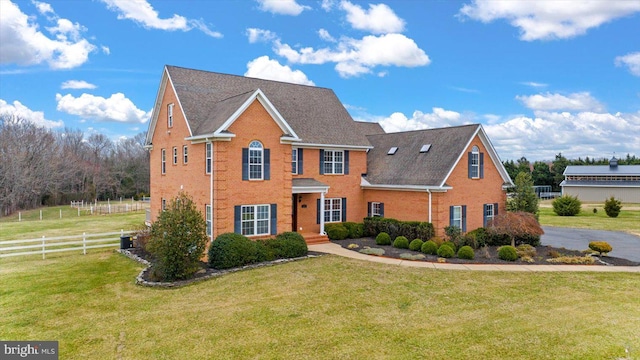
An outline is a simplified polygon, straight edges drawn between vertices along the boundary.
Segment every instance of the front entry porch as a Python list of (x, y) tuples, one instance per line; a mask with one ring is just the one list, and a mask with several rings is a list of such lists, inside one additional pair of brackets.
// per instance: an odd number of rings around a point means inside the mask
[(308, 178), (294, 178), (292, 189), (292, 231), (300, 233), (304, 237), (307, 244), (317, 244), (330, 242), (324, 231), (324, 217), (317, 214), (315, 203), (319, 197), (323, 203), (324, 195), (328, 192), (329, 186), (314, 179)]

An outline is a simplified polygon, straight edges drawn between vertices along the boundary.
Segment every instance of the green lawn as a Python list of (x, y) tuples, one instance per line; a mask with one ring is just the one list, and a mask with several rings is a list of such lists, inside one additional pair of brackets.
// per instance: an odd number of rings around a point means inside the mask
[[(539, 220), (542, 225), (577, 228), (595, 229), (600, 230), (625, 231), (640, 235), (640, 208), (636, 205), (632, 204), (628, 206), (624, 204), (618, 218), (611, 218), (607, 216), (602, 204), (592, 205), (583, 205), (581, 213), (576, 216), (556, 216), (548, 202), (540, 205)], [(595, 207), (597, 209), (597, 213), (592, 212)]]
[[(141, 211), (125, 213), (104, 215), (88, 215), (84, 213), (78, 217), (77, 210), (69, 206), (43, 207), (43, 220), (39, 220), (39, 210), (33, 210), (22, 212), (22, 221), (19, 222), (17, 213), (9, 217), (0, 217), (0, 241), (7, 240), (39, 238), (43, 236), (51, 237), (55, 236), (78, 235), (84, 232), (89, 234), (96, 233), (112, 232), (122, 230), (129, 230), (140, 227), (144, 224), (145, 216), (145, 211)], [(62, 210), (62, 219), (59, 217)]]
[(413, 359), (420, 358), (449, 359), (623, 359), (628, 348), (630, 358), (640, 358), (640, 275), (624, 273), (499, 273), (405, 268), (328, 256), (236, 273), (183, 288), (167, 290), (145, 288), (134, 285), (133, 281), (141, 266), (113, 252), (100, 252), (82, 256), (59, 256), (44, 260), (17, 258), (0, 259), (0, 333), (3, 340), (59, 340), (61, 359), (113, 358), (132, 359)]

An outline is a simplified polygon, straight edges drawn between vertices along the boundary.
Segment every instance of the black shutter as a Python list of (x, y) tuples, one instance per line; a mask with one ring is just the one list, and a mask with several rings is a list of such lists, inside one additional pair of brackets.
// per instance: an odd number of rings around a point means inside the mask
[(481, 179), (484, 178), (484, 153), (480, 153), (479, 156), (479, 176)]
[(322, 175), (324, 174), (324, 150), (320, 149), (322, 150), (319, 150), (319, 174)]
[(380, 203), (380, 217), (384, 217), (384, 203)]
[(347, 200), (346, 198), (342, 198), (342, 217), (341, 221), (344, 222), (346, 222), (347, 216), (346, 212), (347, 208)]
[(484, 204), (483, 207), (483, 227), (487, 227), (487, 212), (488, 204)]
[(368, 202), (367, 205), (367, 217), (372, 217), (372, 202)]
[(494, 203), (494, 217), (498, 216), (498, 205), (499, 205), (498, 203)]
[(344, 152), (344, 174), (348, 175), (349, 173), (349, 152), (350, 151), (346, 150)]
[(234, 209), (234, 232), (240, 234), (242, 233), (241, 224), (241, 206), (235, 206)]
[(263, 176), (264, 180), (270, 180), (270, 149), (264, 149), (263, 155), (264, 157), (264, 174)]
[(321, 208), (321, 199), (317, 199), (317, 224), (320, 224), (321, 216), (322, 215)]
[(449, 226), (453, 226), (454, 220), (454, 206), (450, 206), (450, 215), (449, 217), (450, 221)]
[(248, 180), (249, 171), (248, 161), (248, 157), (249, 149), (247, 148), (243, 148), (242, 151), (242, 180)]
[(271, 209), (271, 220), (270, 218), (271, 226), (271, 235), (276, 235), (277, 233), (277, 204), (272, 204), (270, 205)]
[(303, 174), (303, 150), (304, 149), (300, 148), (296, 151), (298, 151), (297, 166), (298, 174)]
[(467, 229), (466, 224), (466, 213), (467, 207), (468, 206), (464, 205), (462, 207), (462, 229), (461, 229), (463, 233), (466, 233)]
[(472, 178), (472, 152), (469, 152), (468, 155), (468, 178)]

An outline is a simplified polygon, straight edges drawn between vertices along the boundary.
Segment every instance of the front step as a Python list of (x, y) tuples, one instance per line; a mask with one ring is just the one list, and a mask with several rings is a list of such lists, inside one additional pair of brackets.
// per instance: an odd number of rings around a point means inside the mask
[(307, 245), (321, 244), (330, 242), (328, 237), (326, 236), (328, 235), (312, 234), (303, 234), (303, 236)]

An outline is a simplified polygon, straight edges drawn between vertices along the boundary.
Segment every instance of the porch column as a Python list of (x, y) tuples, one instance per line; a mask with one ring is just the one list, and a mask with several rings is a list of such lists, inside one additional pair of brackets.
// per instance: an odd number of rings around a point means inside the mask
[(321, 192), (320, 203), (320, 210), (319, 208), (320, 214), (319, 213), (320, 221), (320, 235), (324, 235), (325, 234), (324, 225), (325, 225), (324, 214), (325, 198), (324, 197), (325, 193), (323, 192)]

